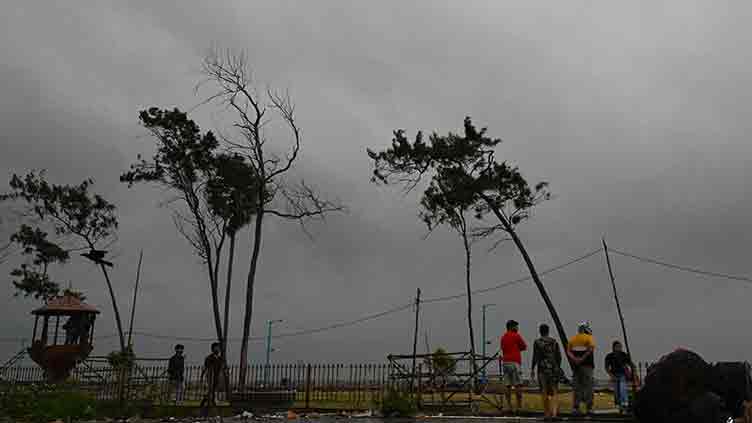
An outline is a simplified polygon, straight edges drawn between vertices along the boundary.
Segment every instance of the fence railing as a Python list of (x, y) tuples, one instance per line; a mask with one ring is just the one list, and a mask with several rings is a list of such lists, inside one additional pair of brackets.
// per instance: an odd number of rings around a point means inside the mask
[[(284, 391), (292, 395), (297, 405), (308, 407), (312, 404), (322, 404), (335, 408), (339, 405), (354, 407), (368, 407), (381, 399), (386, 391), (400, 383), (391, 364), (301, 364), (248, 365), (244, 387), (245, 391)], [(184, 381), (178, 386), (170, 381), (166, 365), (150, 366), (138, 365), (125, 372), (100, 363), (79, 365), (71, 374), (69, 382), (90, 393), (100, 400), (117, 400), (121, 391), (124, 399), (132, 401), (146, 400), (158, 403), (168, 403), (176, 401), (176, 388), (182, 388), (182, 400), (187, 403), (201, 401), (209, 391), (209, 386), (200, 366), (185, 366)], [(44, 371), (38, 367), (12, 367), (6, 369), (0, 377), (0, 383), (8, 386), (41, 383), (45, 381)], [(230, 366), (218, 382), (217, 401), (228, 400), (223, 377), (227, 377), (230, 392), (236, 392), (241, 388), (239, 366)], [(490, 384), (501, 385), (501, 376), (497, 369), (489, 369), (486, 375)], [(640, 362), (636, 366), (641, 379), (645, 376), (650, 363)], [(610, 388), (608, 380), (596, 380), (596, 388)], [(535, 390), (535, 382), (526, 379), (531, 388)], [(446, 388), (452, 389), (451, 379)], [(523, 368), (523, 375), (527, 376), (527, 372)]]
[[(387, 364), (271, 364), (271, 365), (248, 365), (244, 386), (246, 391), (285, 391), (293, 394), (296, 402), (321, 402), (359, 404), (365, 405), (381, 397), (390, 384), (391, 367)], [(182, 400), (186, 402), (200, 401), (209, 393), (209, 384), (201, 366), (185, 366), (183, 383), (178, 385), (168, 379), (167, 366), (137, 366), (125, 371), (106, 366), (94, 366), (81, 365), (72, 371), (68, 382), (92, 393), (98, 399), (117, 399), (121, 389), (126, 400), (149, 400), (157, 402), (175, 401), (178, 388), (182, 388)], [(45, 373), (40, 367), (15, 367), (6, 369), (1, 380), (5, 385), (20, 385), (45, 382)], [(222, 401), (227, 399), (224, 377), (228, 377), (230, 392), (237, 392), (241, 386), (239, 366), (230, 366), (217, 382), (217, 400)]]

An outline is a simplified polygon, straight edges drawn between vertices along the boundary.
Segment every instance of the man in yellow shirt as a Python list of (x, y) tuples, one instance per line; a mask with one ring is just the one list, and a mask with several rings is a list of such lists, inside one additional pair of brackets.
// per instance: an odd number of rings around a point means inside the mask
[(585, 403), (588, 416), (592, 413), (593, 401), (593, 387), (594, 353), (595, 345), (590, 324), (587, 322), (582, 322), (578, 324), (578, 333), (570, 339), (567, 348), (567, 355), (574, 365), (573, 384), (573, 414), (580, 415), (580, 403)]

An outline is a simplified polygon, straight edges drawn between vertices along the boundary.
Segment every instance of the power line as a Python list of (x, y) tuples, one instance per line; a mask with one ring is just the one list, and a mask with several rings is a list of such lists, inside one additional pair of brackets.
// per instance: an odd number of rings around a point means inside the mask
[[(601, 252), (603, 248), (599, 248), (582, 256), (575, 258), (564, 263), (545, 270), (539, 273), (540, 276), (543, 276), (587, 259)], [(500, 283), (491, 287), (473, 290), (472, 289), (471, 294), (479, 294), (489, 292), (531, 280), (532, 276), (528, 276), (510, 281)], [(468, 296), (467, 293), (462, 293), (456, 295), (433, 298), (422, 301), (422, 303), (432, 303), (452, 300)]]
[[(411, 303), (402, 305), (377, 313), (353, 320), (331, 324), (326, 326), (316, 328), (284, 333), (273, 336), (273, 338), (283, 338), (307, 335), (350, 326), (376, 319), (411, 308), (415, 304)], [(165, 339), (182, 341), (215, 342), (216, 338), (183, 337), (155, 334), (139, 331), (132, 332), (137, 335), (158, 339)], [(564, 263), (544, 270), (539, 274), (542, 276), (556, 271), (587, 259), (602, 251), (603, 249), (599, 248), (586, 254), (570, 260)], [(472, 291), (473, 294), (489, 292), (530, 280), (530, 276), (500, 283), (493, 286)], [(434, 298), (420, 302), (424, 303), (432, 303), (446, 301), (464, 297), (468, 294), (463, 293), (457, 295)], [(251, 341), (261, 341), (267, 338), (260, 336), (248, 338)], [(229, 341), (234, 342), (240, 341), (243, 338), (230, 338)]]
[[(362, 317), (354, 320), (340, 322), (321, 327), (284, 333), (273, 336), (273, 338), (284, 338), (307, 335), (355, 325), (403, 311), (410, 308), (415, 304), (411, 303), (400, 305), (387, 310)], [(140, 331), (133, 331), (132, 334), (150, 338), (180, 341), (213, 342), (216, 341), (216, 337), (206, 338), (198, 337), (163, 335)], [(570, 260), (562, 264), (546, 269), (538, 274), (543, 276), (569, 266), (585, 260), (602, 251), (601, 247), (579, 257)], [(500, 283), (490, 287), (470, 291), (473, 294), (477, 294), (489, 292), (524, 282), (533, 279), (529, 276), (517, 279)], [(433, 298), (422, 301), (422, 303), (433, 303), (453, 300), (467, 296), (465, 293), (455, 295)], [(117, 333), (112, 335), (99, 336), (98, 339), (102, 340), (117, 337)], [(260, 341), (265, 340), (265, 337), (260, 336), (256, 337), (250, 337), (248, 341)], [(242, 340), (242, 338), (230, 338), (228, 341), (235, 342)]]
[(674, 264), (645, 257), (640, 256), (626, 252), (613, 249), (608, 249), (613, 253), (640, 261), (649, 263), (673, 269), (702, 275), (722, 278), (750, 283), (752, 283), (752, 278), (741, 276), (737, 276), (703, 270)]
[[(411, 308), (413, 304), (409, 303), (388, 310), (362, 317), (358, 319), (337, 323), (321, 327), (284, 333), (273, 336), (273, 338), (282, 338), (306, 335), (325, 331), (354, 325), (379, 318)], [(208, 338), (184, 337), (154, 334), (140, 331), (133, 331), (133, 334), (152, 338), (185, 341), (214, 342), (217, 338)], [(250, 337), (248, 341), (262, 341), (267, 339), (261, 335), (256, 337)], [(229, 338), (230, 342), (237, 342), (243, 339), (242, 338)]]

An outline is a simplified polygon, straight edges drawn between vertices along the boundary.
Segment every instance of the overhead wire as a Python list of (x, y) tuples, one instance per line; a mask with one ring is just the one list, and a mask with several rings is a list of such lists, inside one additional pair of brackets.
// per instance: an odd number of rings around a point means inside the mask
[(659, 260), (641, 256), (611, 248), (609, 248), (609, 252), (619, 255), (631, 258), (636, 260), (653, 264), (673, 269), (702, 275), (722, 278), (750, 283), (752, 283), (752, 278), (748, 277), (731, 275), (727, 274), (703, 270), (695, 268), (684, 266), (674, 264)]
[[(544, 270), (539, 273), (539, 276), (543, 276), (569, 266), (585, 260), (601, 252), (603, 248), (599, 248), (588, 253), (568, 261), (564, 263)], [(525, 282), (531, 280), (532, 276), (526, 276), (513, 280), (499, 283), (496, 285), (489, 287), (480, 289), (472, 290), (470, 294), (479, 294), (489, 292)], [(461, 298), (467, 296), (467, 293), (461, 293), (455, 295), (432, 298), (420, 302), (423, 303), (431, 303), (447, 301)]]
[[(336, 323), (325, 326), (273, 335), (272, 339), (293, 337), (307, 335), (355, 325), (386, 316), (395, 313), (410, 309), (414, 306), (414, 302), (409, 303), (397, 306), (384, 311), (365, 316), (357, 319)], [(212, 342), (217, 341), (215, 337), (210, 338), (154, 334), (142, 331), (132, 331), (136, 335), (158, 339), (166, 339), (180, 341)], [(602, 251), (602, 247), (559, 265), (546, 269), (538, 274), (542, 276), (556, 271), (582, 261)], [(472, 291), (473, 294), (489, 292), (524, 282), (531, 279), (531, 276), (521, 278), (501, 283), (493, 286)], [(464, 297), (468, 294), (466, 293), (423, 300), (422, 299), (421, 304), (448, 301)], [(262, 341), (266, 339), (264, 336), (250, 337), (248, 341)], [(237, 342), (243, 338), (229, 338), (229, 342)]]

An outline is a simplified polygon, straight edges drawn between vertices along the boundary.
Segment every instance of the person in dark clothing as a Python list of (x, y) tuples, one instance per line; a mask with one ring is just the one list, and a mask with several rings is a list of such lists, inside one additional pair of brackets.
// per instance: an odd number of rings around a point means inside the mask
[(184, 385), (184, 368), (185, 358), (183, 354), (184, 346), (179, 344), (174, 347), (175, 353), (170, 359), (168, 366), (168, 374), (170, 386), (170, 390), (175, 392), (175, 403), (178, 404), (182, 403), (183, 399)]
[(206, 380), (208, 389), (207, 395), (202, 400), (200, 405), (201, 409), (208, 413), (208, 408), (211, 407), (216, 406), (216, 393), (219, 386), (220, 376), (224, 368), (224, 364), (221, 356), (220, 345), (217, 341), (211, 345), (211, 354), (206, 357), (201, 375), (202, 382), (206, 376)]
[(66, 334), (65, 345), (77, 344), (81, 333), (82, 320), (84, 316), (80, 314), (75, 314), (69, 318), (63, 326), (63, 328)]
[(544, 409), (544, 421), (551, 421), (558, 420), (558, 389), (560, 369), (562, 358), (561, 351), (556, 340), (549, 336), (550, 328), (545, 324), (541, 324), (539, 327), (540, 338), (536, 339), (533, 344), (533, 356), (531, 368), (531, 378), (535, 379), (537, 367), (537, 377), (542, 393)]
[(605, 360), (605, 368), (611, 379), (614, 383), (614, 402), (621, 412), (625, 412), (628, 407), (628, 385), (631, 380), (634, 373), (634, 366), (628, 354), (623, 351), (621, 342), (617, 340), (612, 343), (612, 352), (606, 355)]

